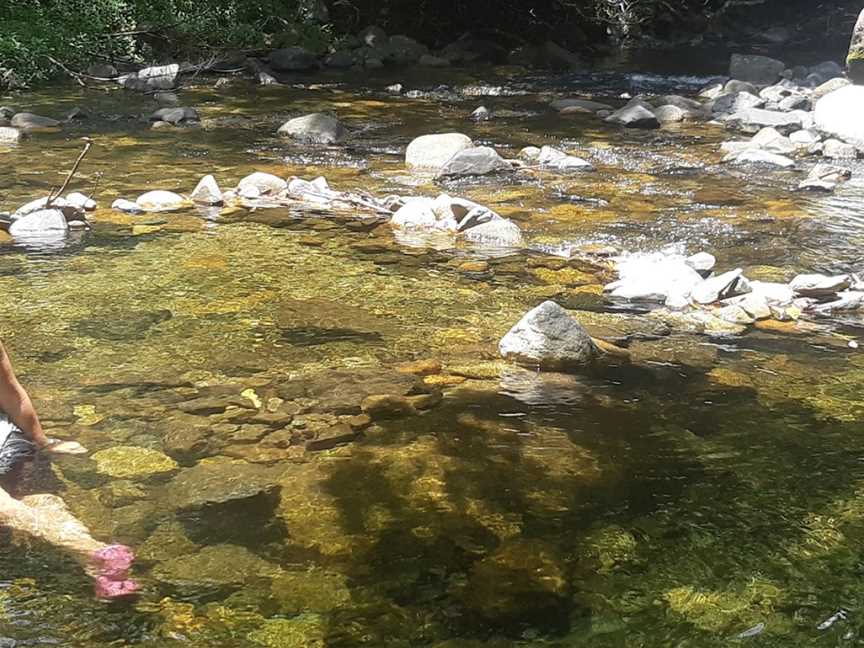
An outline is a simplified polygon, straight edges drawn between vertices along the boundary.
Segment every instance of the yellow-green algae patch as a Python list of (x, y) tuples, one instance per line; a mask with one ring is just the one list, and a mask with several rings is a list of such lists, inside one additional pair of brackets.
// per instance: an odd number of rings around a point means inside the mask
[(172, 472), (179, 467), (174, 460), (160, 452), (152, 449), (130, 446), (117, 446), (96, 452), (92, 457), (96, 464), (98, 472), (116, 478), (124, 479), (148, 477)]

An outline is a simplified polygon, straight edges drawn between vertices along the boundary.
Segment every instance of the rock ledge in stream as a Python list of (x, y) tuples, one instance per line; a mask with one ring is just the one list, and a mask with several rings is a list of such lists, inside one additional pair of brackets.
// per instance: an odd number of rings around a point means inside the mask
[(555, 302), (546, 301), (527, 313), (502, 339), (499, 344), (499, 352), (506, 359), (545, 370), (571, 370), (589, 365), (599, 356), (599, 350), (588, 333), (577, 320)]

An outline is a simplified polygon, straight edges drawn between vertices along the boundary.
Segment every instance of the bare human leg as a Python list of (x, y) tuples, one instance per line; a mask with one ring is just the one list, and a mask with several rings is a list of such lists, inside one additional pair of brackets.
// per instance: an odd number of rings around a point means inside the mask
[(108, 545), (94, 539), (85, 525), (72, 515), (60, 497), (48, 494), (32, 495), (18, 501), (0, 487), (0, 525), (5, 525), (47, 542), (72, 554), (95, 580), (96, 594), (101, 598), (116, 598), (134, 594), (138, 589), (137, 583), (127, 578), (134, 557), (130, 549), (122, 545)]

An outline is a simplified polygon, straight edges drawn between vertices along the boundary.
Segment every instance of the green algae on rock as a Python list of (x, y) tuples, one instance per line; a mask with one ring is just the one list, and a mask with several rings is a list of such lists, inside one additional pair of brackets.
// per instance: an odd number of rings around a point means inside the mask
[(132, 479), (142, 479), (167, 474), (176, 470), (178, 466), (174, 460), (158, 451), (146, 448), (131, 446), (119, 446), (95, 452), (92, 458), (97, 467), (98, 472), (115, 478)]
[(240, 546), (223, 544), (204, 547), (194, 553), (171, 558), (156, 565), (152, 573), (155, 579), (181, 593), (198, 595), (205, 593), (212, 595), (237, 589), (246, 584), (262, 578), (271, 578), (279, 573), (279, 568)]
[(267, 648), (324, 648), (326, 635), (326, 625), (323, 618), (316, 614), (304, 614), (288, 619), (269, 619), (258, 629), (248, 634), (250, 640)]

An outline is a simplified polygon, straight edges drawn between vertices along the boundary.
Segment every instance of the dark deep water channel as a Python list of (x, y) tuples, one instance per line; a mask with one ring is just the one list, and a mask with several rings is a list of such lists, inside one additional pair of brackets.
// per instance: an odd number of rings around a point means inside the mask
[[(670, 332), (653, 318), (606, 301), (598, 271), (546, 253), (564, 246), (651, 251), (670, 245), (715, 253), (720, 268), (743, 267), (750, 278), (787, 280), (800, 271), (860, 271), (864, 238), (864, 181), (855, 178), (830, 197), (793, 194), (800, 172), (742, 172), (720, 166), (722, 129), (701, 124), (625, 133), (587, 115), (558, 116), (545, 104), (569, 93), (614, 100), (622, 91), (694, 94), (706, 79), (614, 74), (529, 78), (501, 69), (364, 80), (360, 87), (337, 75), (302, 87), (260, 88), (240, 82), (216, 90), (207, 78), (182, 91), (182, 102), (202, 112), (200, 130), (152, 131), (140, 117), (156, 107), (142, 96), (67, 86), (4, 98), (3, 103), (56, 117), (79, 105), (91, 116), (57, 134), (38, 134), (0, 155), (0, 208), (12, 209), (60, 184), (85, 134), (96, 143), (72, 188), (93, 193), (99, 203), (90, 230), (57, 245), (0, 244), (1, 335), (52, 436), (79, 439), (93, 454), (35, 466), (38, 484), (60, 494), (98, 537), (135, 546), (145, 593), (134, 605), (101, 605), (79, 566), (52, 548), (11, 533), (0, 536), (0, 634), (24, 646), (431, 647), (841, 646), (864, 643), (864, 434), (864, 355), (847, 344), (861, 335), (861, 318), (755, 327), (733, 338)], [(443, 188), (410, 176), (403, 164), (404, 146), (419, 134), (460, 131), (512, 158), (521, 146), (551, 143), (576, 151), (599, 167), (593, 175), (533, 175), (448, 184), (443, 189), (488, 205), (524, 228), (529, 249), (505, 252), (394, 237), (389, 227), (286, 209), (130, 216), (109, 210), (112, 200), (159, 188), (189, 193), (202, 175), (212, 172), (225, 188), (255, 170), (310, 179), (323, 174), (336, 189), (433, 195)], [(524, 312), (548, 297), (569, 308), (595, 335), (627, 343), (637, 363), (593, 376), (538, 374), (497, 361), (497, 341)], [(352, 434), (363, 396), (415, 389), (443, 389), (443, 402), (420, 414), (373, 423), (352, 442), (327, 448), (327, 439)], [(346, 147), (294, 146), (274, 135), (286, 117), (322, 109), (334, 110), (354, 132)], [(409, 89), (452, 88), (415, 99), (387, 95), (383, 87), (398, 79)], [(415, 379), (395, 369), (404, 362), (432, 359), (442, 365)], [(491, 122), (472, 123), (467, 116), (482, 103), (499, 113)], [(847, 613), (826, 629), (816, 627), (841, 609)]]

